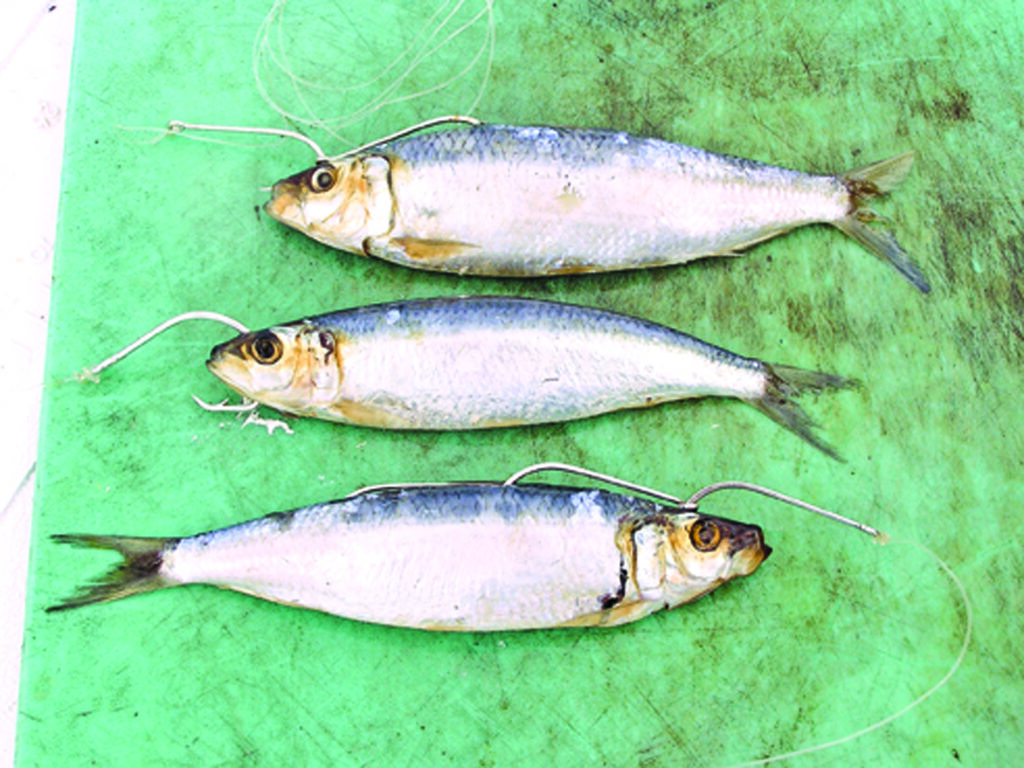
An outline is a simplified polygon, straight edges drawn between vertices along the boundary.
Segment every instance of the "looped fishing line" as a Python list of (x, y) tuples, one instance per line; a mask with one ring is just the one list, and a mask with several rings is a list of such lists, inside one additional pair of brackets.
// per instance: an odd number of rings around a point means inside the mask
[[(365, 120), (385, 107), (418, 99), (451, 87), (460, 82), (483, 62), (483, 71), (479, 88), (468, 103), (457, 97), (446, 100), (463, 106), (462, 112), (473, 112), (479, 103), (488, 82), (494, 54), (495, 34), (492, 0), (484, 0), (478, 8), (465, 10), (466, 0), (444, 0), (415, 32), (407, 45), (375, 74), (358, 82), (352, 82), (351, 71), (331, 85), (296, 72), (295, 56), (304, 50), (296, 41), (324, 35), (323, 20), (327, 17), (321, 8), (318, 12), (319, 27), (301, 31), (290, 40), (285, 32), (284, 13), (288, 0), (277, 0), (258, 29), (253, 45), (252, 66), (257, 89), (266, 103), (286, 121), (320, 130), (347, 144), (357, 144), (339, 133), (340, 129)], [(443, 52), (451, 60), (459, 62), (462, 68), (440, 80), (407, 93), (402, 90), (414, 81), (416, 74), (430, 58)], [(325, 102), (331, 96), (347, 97), (371, 89), (361, 105), (332, 116), (325, 116)], [(482, 39), (471, 54), (461, 49), (452, 49), (462, 36), (479, 26), (484, 21)], [(357, 50), (366, 50), (374, 44), (359, 34)], [(310, 65), (322, 72), (326, 62), (318, 59)], [(398, 6), (397, 12), (408, 16), (410, 8)], [(345, 19), (343, 9), (338, 8), (339, 26)], [(285, 107), (284, 98), (296, 102), (294, 107)], [(388, 40), (381, 40), (380, 48), (386, 51)], [(272, 76), (284, 83), (275, 88)], [(332, 76), (330, 72), (324, 72), (319, 78)], [(328, 26), (327, 33), (338, 31)]]
[(946, 685), (960, 667), (966, 655), (971, 640), (973, 628), (973, 609), (967, 590), (950, 566), (933, 551), (918, 542), (902, 539), (890, 539), (889, 544), (905, 545), (913, 547), (928, 555), (952, 581), (960, 595), (963, 604), (965, 616), (964, 636), (959, 652), (950, 668), (939, 680), (922, 694), (900, 709), (865, 727), (841, 738), (808, 747), (755, 760), (732, 764), (727, 768), (749, 768), (766, 765), (834, 748), (853, 741), (882, 728), (905, 715), (922, 704)]

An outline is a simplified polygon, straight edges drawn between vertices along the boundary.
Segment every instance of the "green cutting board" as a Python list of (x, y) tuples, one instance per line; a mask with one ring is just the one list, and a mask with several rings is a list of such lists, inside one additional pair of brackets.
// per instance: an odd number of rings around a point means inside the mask
[[(473, 21), (481, 4), (428, 6), (413, 14), (399, 2), (296, 2), (264, 24), (268, 3), (79, 2), (42, 423), (16, 758), (18, 765), (499, 765), (724, 766), (843, 738), (907, 706), (947, 673), (962, 646), (967, 615), (959, 593), (930, 555), (904, 542), (881, 547), (855, 531), (739, 491), (709, 498), (704, 511), (762, 525), (775, 552), (758, 573), (689, 606), (620, 629), (441, 635), (361, 624), (199, 586), (56, 615), (43, 611), (112, 564), (110, 556), (57, 546), (47, 537), (69, 532), (180, 536), (347, 494), (365, 483), (500, 479), (533, 461), (568, 461), (682, 495), (724, 478), (762, 483), (859, 519), (938, 552), (961, 578), (973, 602), (974, 635), (962, 666), (946, 687), (893, 723), (794, 765), (1010, 765), (1023, 744), (1022, 633), (1024, 256), (1022, 175), (1021, 14), (1012, 2), (504, 2)], [(438, 114), (469, 111), (492, 122), (612, 127), (814, 172), (839, 172), (913, 148), (919, 159), (906, 183), (880, 207), (935, 287), (928, 297), (835, 229), (811, 226), (728, 259), (645, 272), (531, 281), (470, 279), (416, 272), (330, 250), (260, 215), (265, 186), (312, 163), (311, 152), (296, 141), (220, 135), (206, 144), (154, 131), (169, 120), (288, 126), (263, 98), (253, 74), (254, 49), (265, 87), (285, 110), (324, 117), (380, 106), (337, 132), (311, 132), (332, 153)], [(204, 368), (206, 353), (233, 332), (205, 322), (174, 328), (89, 384), (73, 376), (175, 313), (199, 309), (224, 312), (253, 327), (377, 301), (481, 292), (555, 298), (649, 317), (745, 355), (857, 377), (863, 387), (805, 403), (847, 462), (835, 462), (738, 401), (696, 400), (569, 424), (466, 434), (393, 433), (293, 420), (295, 435), (274, 434), (194, 407), (190, 393), (214, 402), (229, 394)]]

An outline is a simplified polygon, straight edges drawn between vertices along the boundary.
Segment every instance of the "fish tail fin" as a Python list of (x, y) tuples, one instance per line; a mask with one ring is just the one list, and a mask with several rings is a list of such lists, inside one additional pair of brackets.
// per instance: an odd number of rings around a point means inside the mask
[(850, 210), (844, 218), (832, 223), (836, 227), (868, 249), (891, 264), (921, 291), (927, 293), (931, 288), (920, 269), (915, 265), (890, 231), (871, 228), (866, 224), (882, 218), (866, 204), (869, 200), (887, 194), (899, 185), (907, 175), (912, 165), (915, 153), (911, 151), (852, 170), (838, 177), (850, 194)]
[(758, 398), (747, 399), (748, 403), (777, 423), (796, 434), (832, 458), (840, 461), (844, 461), (834, 449), (815, 434), (814, 430), (817, 426), (795, 400), (799, 395), (809, 392), (813, 393), (856, 386), (857, 381), (833, 374), (782, 365), (763, 363), (768, 381), (764, 394)]
[(60, 611), (92, 604), (106, 602), (171, 586), (160, 574), (164, 551), (179, 540), (171, 538), (151, 538), (73, 534), (51, 536), (57, 542), (86, 548), (116, 551), (123, 557), (123, 561), (92, 583), (83, 586), (78, 593), (53, 606), (46, 608), (47, 612)]

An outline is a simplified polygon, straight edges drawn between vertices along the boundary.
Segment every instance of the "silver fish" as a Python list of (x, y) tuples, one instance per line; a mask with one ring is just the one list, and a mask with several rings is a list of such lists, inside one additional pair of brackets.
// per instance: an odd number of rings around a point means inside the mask
[(727, 256), (802, 225), (830, 223), (891, 263), (923, 292), (930, 286), (890, 232), (865, 225), (879, 218), (865, 203), (897, 187), (910, 169), (914, 153), (907, 153), (836, 176), (808, 174), (623, 132), (543, 127), (514, 127), (488, 124), (405, 137), (343, 159), (327, 161), (276, 183), (264, 210), (275, 219), (333, 247), (421, 269), (491, 276), (535, 276), (631, 269), (681, 263), (708, 256)]
[(341, 311), (243, 334), (212, 349), (208, 369), (241, 395), (289, 414), (390, 429), (463, 430), (565, 421), (617, 410), (709, 395), (740, 398), (833, 457), (836, 453), (813, 434), (811, 421), (793, 399), (802, 392), (842, 387), (853, 383), (838, 376), (767, 363), (733, 353), (664, 326), (612, 312), (561, 303), (505, 297), (459, 297), (389, 303)]
[(366, 490), (337, 501), (276, 514), (188, 538), (145, 538), (85, 535), (57, 535), (58, 542), (119, 552), (125, 561), (79, 594), (47, 610), (62, 610), (184, 584), (211, 584), (291, 606), (307, 608), (366, 622), (441, 631), (488, 631), (624, 624), (696, 599), (731, 579), (753, 573), (770, 553), (760, 528), (601, 490), (539, 485), (503, 485), (482, 483)]

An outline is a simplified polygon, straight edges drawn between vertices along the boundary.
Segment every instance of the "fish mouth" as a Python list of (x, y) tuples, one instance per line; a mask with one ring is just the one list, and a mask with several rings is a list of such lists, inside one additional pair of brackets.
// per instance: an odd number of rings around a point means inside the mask
[(277, 181), (271, 188), (270, 198), (263, 206), (263, 210), (272, 218), (284, 224), (302, 221), (302, 180), (306, 172)]
[(267, 215), (276, 220), (280, 219), (275, 207), (276, 196), (273, 196), (262, 205), (262, 209)]
[(296, 196), (288, 189), (281, 187), (281, 181), (272, 188), (271, 197), (263, 206), (264, 212), (275, 220), (286, 224), (290, 221), (296, 221), (298, 217), (298, 206)]
[(765, 543), (762, 530), (756, 526), (752, 526), (736, 535), (730, 548), (732, 553), (735, 553), (748, 550), (757, 551), (763, 553), (762, 560), (767, 559), (773, 551), (771, 547)]
[(223, 356), (218, 357), (211, 353), (211, 356), (207, 359), (205, 364), (208, 371), (222, 381), (224, 381), (223, 368)]
[(772, 548), (765, 543), (763, 531), (760, 526), (736, 521), (725, 518), (714, 518), (728, 533), (730, 538), (729, 552), (730, 556), (742, 554), (744, 551), (755, 550), (763, 553), (764, 560), (772, 553)]
[(219, 345), (212, 350), (209, 358), (206, 362), (206, 369), (219, 381), (244, 397), (251, 398), (254, 390), (254, 385), (245, 359), (236, 347), (231, 347), (229, 343)]
[(730, 554), (733, 560), (733, 572), (737, 575), (748, 575), (756, 570), (772, 553), (773, 549), (765, 543), (762, 530), (758, 525), (745, 525), (742, 529), (734, 533), (730, 547)]
[(245, 357), (241, 349), (241, 345), (235, 340), (224, 342), (213, 347), (210, 352), (207, 360), (206, 365), (209, 370), (214, 371), (213, 366), (218, 364), (229, 355), (235, 356), (245, 361)]
[(242, 345), (237, 338), (215, 346), (211, 350), (205, 364), (208, 371), (223, 383), (240, 392), (247, 386), (248, 374), (248, 361), (242, 349)]

